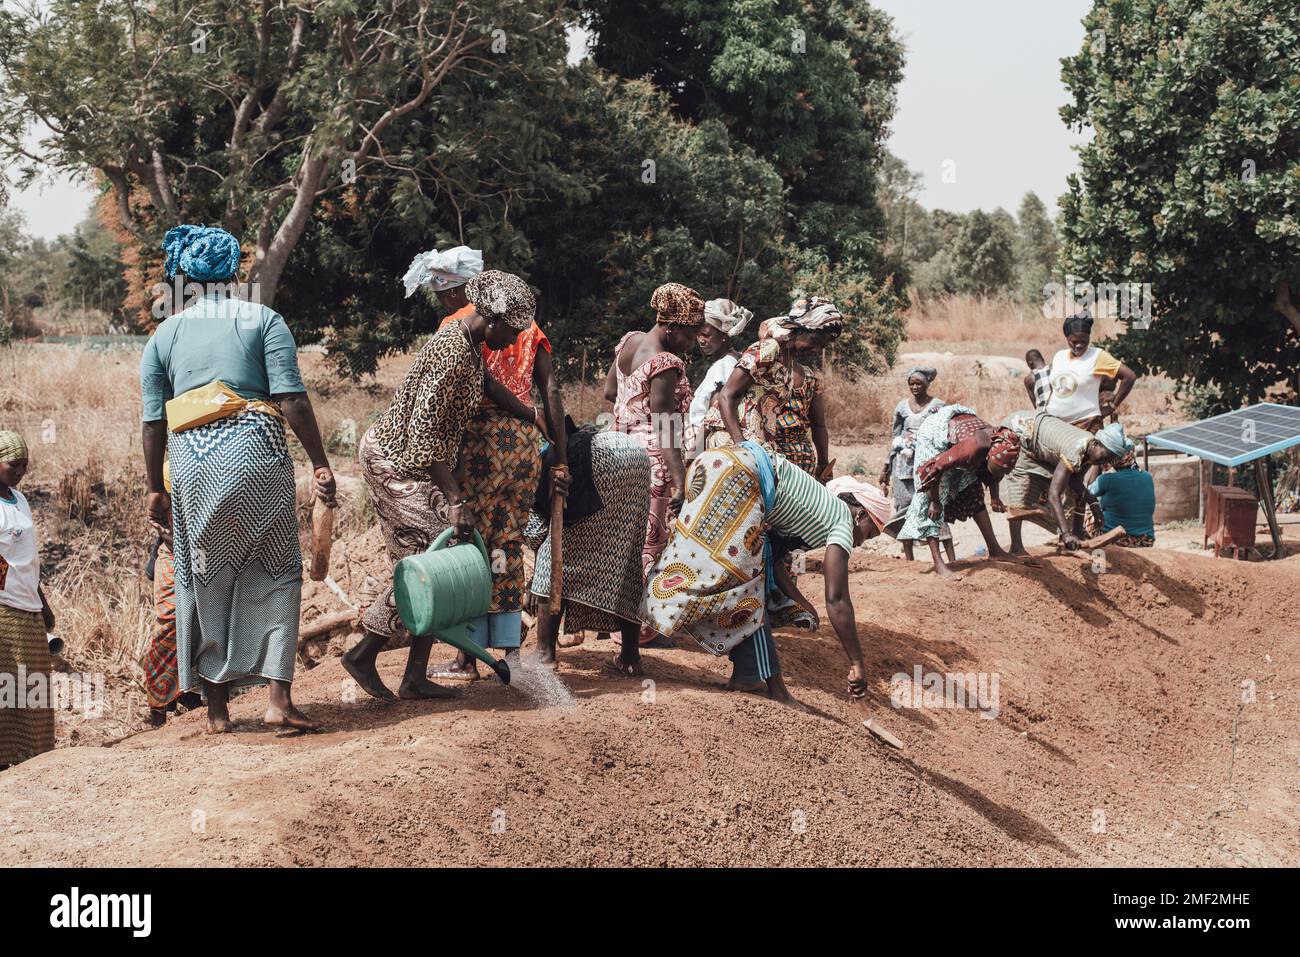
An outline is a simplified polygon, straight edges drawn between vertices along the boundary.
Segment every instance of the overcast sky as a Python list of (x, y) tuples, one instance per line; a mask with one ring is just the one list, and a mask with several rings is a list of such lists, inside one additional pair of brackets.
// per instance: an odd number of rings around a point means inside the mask
[[(1078, 52), (1084, 35), (1080, 22), (1090, 5), (1089, 0), (872, 0), (892, 15), (907, 48), (907, 60), (888, 148), (923, 176), (923, 191), (918, 198), (925, 207), (960, 211), (1001, 206), (1014, 213), (1025, 191), (1035, 190), (1051, 210), (1077, 163), (1071, 146), (1082, 141), (1061, 123), (1057, 111), (1067, 97), (1060, 80), (1059, 58)], [(94, 193), (87, 185), (61, 175), (15, 195), (14, 203), (25, 215), (31, 233), (50, 239), (70, 231), (85, 216)], [(574, 36), (571, 53), (577, 53), (583, 39)]]
[[(1084, 140), (1064, 126), (1057, 112), (1068, 96), (1060, 78), (1060, 59), (1081, 50), (1084, 33), (1081, 21), (1091, 5), (1089, 0), (872, 0), (873, 4), (891, 14), (906, 46), (906, 64), (888, 148), (923, 176), (922, 206), (962, 212), (1003, 207), (1014, 214), (1025, 191), (1033, 190), (1053, 210), (1056, 198), (1065, 190), (1065, 177), (1078, 167), (1072, 146)], [(954, 163), (955, 181), (944, 182), (943, 173), (946, 160)]]

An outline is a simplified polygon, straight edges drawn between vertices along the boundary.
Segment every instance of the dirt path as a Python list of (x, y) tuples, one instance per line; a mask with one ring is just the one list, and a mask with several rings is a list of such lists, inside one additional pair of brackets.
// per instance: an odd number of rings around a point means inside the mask
[[(866, 709), (842, 695), (846, 663), (828, 627), (816, 636), (783, 633), (777, 640), (793, 692), (813, 710), (805, 713), (721, 690), (728, 663), (688, 647), (647, 653), (648, 685), (599, 673), (607, 649), (594, 642), (563, 652), (563, 679), (578, 700), (574, 707), (539, 709), (513, 690), (485, 680), (452, 704), (343, 702), (343, 672), (332, 659), (301, 676), (295, 697), (331, 729), (317, 736), (280, 738), (258, 727), (262, 693), (236, 701), (237, 734), (223, 739), (203, 738), (198, 714), (108, 748), (62, 748), (0, 775), (0, 864), (149, 865), (255, 864), (695, 864), (894, 865), (1299, 864), (1300, 648), (1292, 605), (1300, 588), (1300, 560), (1243, 565), (1177, 553), (1110, 550), (1104, 575), (1074, 556), (1050, 557), (1039, 570), (970, 562), (966, 580), (951, 586), (887, 556), (855, 556), (854, 593), (873, 686)], [(922, 671), (985, 672), (998, 677), (996, 718), (956, 709), (896, 710), (890, 706), (890, 675)], [(870, 712), (908, 743), (901, 754), (876, 742), (860, 724)], [(384, 676), (395, 687), (404, 651), (382, 657)], [(1254, 680), (1254, 700), (1242, 705), (1242, 681)]]

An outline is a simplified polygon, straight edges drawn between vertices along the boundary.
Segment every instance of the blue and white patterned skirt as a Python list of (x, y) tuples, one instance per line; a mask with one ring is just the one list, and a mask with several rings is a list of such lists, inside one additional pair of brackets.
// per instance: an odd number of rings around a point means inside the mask
[(302, 579), (302, 560), (295, 513), (294, 473), (282, 421), (263, 412), (248, 411), (168, 436), (173, 512), (178, 674), (180, 690), (197, 690), (201, 682), (253, 684), (272, 679), (292, 681), (297, 647)]

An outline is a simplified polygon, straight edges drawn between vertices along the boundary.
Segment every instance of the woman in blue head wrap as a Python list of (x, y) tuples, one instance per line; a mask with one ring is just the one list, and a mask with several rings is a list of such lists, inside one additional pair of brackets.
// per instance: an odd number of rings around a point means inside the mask
[(238, 241), (232, 234), (218, 227), (182, 225), (170, 229), (165, 236), (162, 246), (165, 253), (164, 269), (169, 280), (182, 272), (188, 279), (198, 282), (227, 281), (237, 274), (241, 253)]
[[(265, 724), (313, 731), (318, 726), (294, 706), (290, 692), (297, 650), (302, 570), (296, 518), (294, 470), (287, 443), (285, 423), (293, 429), (314, 466), (316, 497), (332, 505), (336, 486), (299, 370), (294, 339), (282, 316), (256, 301), (256, 284), (250, 302), (231, 289), (241, 256), (237, 239), (221, 228), (186, 225), (169, 230), (163, 243), (166, 275), (201, 285), (195, 302), (159, 323), (142, 357), (143, 439), (148, 485), (148, 518), (160, 531), (171, 529), (174, 561), (178, 692), (202, 690), (208, 702), (208, 733), (232, 731), (227, 701), (232, 686), (270, 683)], [(230, 394), (220, 417), (206, 421), (182, 414), (182, 402), (168, 409), (171, 400), (216, 382)], [(164, 452), (170, 460), (171, 493), (163, 485)]]

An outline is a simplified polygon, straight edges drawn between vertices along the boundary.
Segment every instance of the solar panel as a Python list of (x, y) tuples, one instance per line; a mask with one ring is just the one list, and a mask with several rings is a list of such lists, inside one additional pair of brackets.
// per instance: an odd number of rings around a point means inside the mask
[(1300, 408), (1269, 403), (1257, 405), (1212, 417), (1192, 424), (1156, 433), (1146, 437), (1150, 444), (1180, 451), (1229, 467), (1237, 466), (1268, 454), (1300, 444)]

